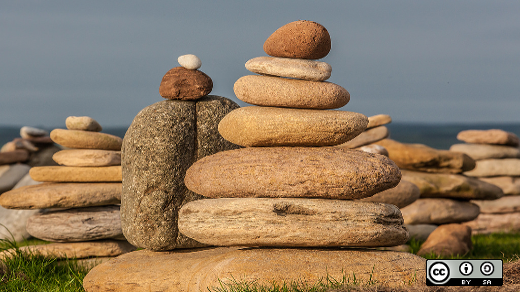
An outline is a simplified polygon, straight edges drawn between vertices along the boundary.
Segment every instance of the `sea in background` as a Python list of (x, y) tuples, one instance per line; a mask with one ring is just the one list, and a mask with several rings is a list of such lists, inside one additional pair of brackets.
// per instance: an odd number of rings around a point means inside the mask
[[(428, 124), (406, 123), (393, 122), (387, 126), (390, 132), (390, 138), (403, 143), (420, 143), (438, 149), (449, 149), (452, 144), (463, 143), (455, 138), (461, 130), (477, 129), (485, 130), (490, 129), (501, 129), (515, 134), (520, 137), (520, 123), (465, 124)], [(20, 136), (19, 132), (21, 127), (9, 126), (0, 126), (0, 146)], [(107, 127), (101, 132), (112, 134), (123, 138), (127, 130), (125, 127)], [(51, 129), (45, 129), (50, 131)]]

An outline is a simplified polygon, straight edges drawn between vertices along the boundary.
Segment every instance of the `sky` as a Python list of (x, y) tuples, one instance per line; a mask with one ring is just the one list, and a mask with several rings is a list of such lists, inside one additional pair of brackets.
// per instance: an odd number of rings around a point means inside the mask
[(233, 92), (233, 83), (242, 76), (253, 74), (243, 67), (247, 60), (267, 54), (263, 51), (263, 42), (279, 27), (296, 20), (312, 20), (325, 26), (331, 35), (332, 49), (328, 56), (320, 60), (332, 65), (331, 81), (350, 91), (351, 101), (340, 110), (359, 112), (366, 115), (389, 114), (395, 122), (424, 123), (475, 123), (479, 122), (520, 123), (520, 1), (370, 1), (327, 0), (319, 1), (296, 0), (176, 1), (0, 1), (0, 125), (30, 126), (47, 128), (64, 127), (67, 116), (91, 116), (104, 127), (129, 126), (136, 114), (145, 107), (164, 99), (159, 94), (160, 81), (167, 70), (179, 66), (176, 59), (182, 54), (196, 54), (202, 61), (201, 70), (212, 78), (214, 86), (211, 94), (227, 97), (243, 106), (249, 105), (238, 100)]

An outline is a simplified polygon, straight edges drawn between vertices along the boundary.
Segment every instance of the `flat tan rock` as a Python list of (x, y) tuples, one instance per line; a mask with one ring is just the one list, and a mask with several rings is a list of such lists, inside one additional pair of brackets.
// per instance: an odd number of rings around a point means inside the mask
[(406, 207), (415, 201), (420, 198), (420, 191), (418, 187), (413, 183), (401, 180), (397, 186), (386, 190), (369, 197), (360, 200), (366, 202), (377, 202), (389, 204), (392, 204), (400, 208)]
[(391, 160), (384, 156), (353, 150), (335, 147), (251, 147), (222, 152), (203, 158), (195, 163), (187, 170), (184, 182), (187, 188), (206, 197), (214, 198), (231, 197), (296, 197), (342, 199), (357, 199), (367, 197), (397, 185), (401, 177), (399, 169)]
[(368, 121), (366, 116), (358, 113), (343, 111), (331, 111), (296, 109), (289, 109), (270, 107), (260, 107), (251, 106), (236, 109), (229, 113), (220, 121), (218, 129), (223, 138), (235, 144), (243, 146), (329, 146), (341, 144), (359, 135), (366, 127)]
[(484, 144), (509, 145), (517, 147), (520, 141), (518, 136), (513, 133), (504, 131), (499, 129), (491, 129), (489, 130), (468, 130), (462, 131), (458, 133), (457, 138), (459, 140), (467, 143)]
[(406, 243), (408, 239), (408, 232), (403, 226), (403, 220), (398, 208), (389, 204), (343, 200), (272, 198), (224, 198), (192, 201), (183, 206), (179, 213), (179, 231), (183, 234), (198, 241), (209, 245), (226, 246), (333, 247), (349, 246), (355, 247), (395, 246)]
[(112, 166), (121, 165), (121, 152), (119, 151), (108, 150), (86, 149), (74, 149), (70, 150), (62, 150), (54, 154), (52, 158), (57, 163), (61, 165), (68, 166), (92, 166), (96, 167), (107, 166)]
[(18, 149), (13, 151), (5, 152), (1, 152), (0, 155), (0, 165), (14, 164), (15, 163), (27, 161), (29, 158), (29, 151), (25, 149)]
[(239, 78), (234, 85), (234, 92), (238, 99), (248, 103), (260, 106), (285, 107), (293, 108), (314, 109), (334, 109), (339, 108), (347, 104), (350, 99), (350, 95), (348, 91), (339, 85), (329, 82), (322, 82), (292, 79), (276, 77), (255, 75), (249, 75)]
[(122, 144), (122, 138), (109, 134), (96, 132), (86, 131), (72, 130), (58, 129), (54, 129), (50, 134), (51, 139), (56, 143), (63, 146), (68, 148), (81, 149), (90, 149), (113, 150), (120, 151)]
[(122, 173), (121, 166), (93, 167), (56, 166), (42, 166), (31, 168), (29, 172), (32, 179), (42, 182), (122, 182)]
[(367, 129), (373, 128), (391, 123), (392, 121), (391, 117), (389, 115), (385, 114), (378, 114), (380, 115), (376, 115), (368, 117), (369, 121), (369, 123), (367, 127)]
[(475, 168), (469, 171), (463, 173), (468, 176), (479, 177), (484, 177), (507, 176), (520, 176), (520, 159), (514, 158), (508, 158), (506, 159), (490, 159), (480, 160), (476, 162)]
[(388, 137), (389, 133), (388, 128), (384, 126), (379, 126), (374, 128), (368, 129), (363, 132), (349, 141), (339, 145), (337, 147), (356, 148), (377, 142)]
[(371, 145), (360, 146), (362, 147), (355, 148), (353, 149), (357, 150), (370, 153), (382, 155), (388, 157), (389, 155), (388, 151), (382, 146), (375, 144), (369, 144)]
[(100, 132), (102, 129), (101, 125), (95, 120), (93, 118), (86, 116), (71, 116), (67, 117), (65, 122), (68, 130), (78, 130), (85, 131)]
[(428, 237), (421, 247), (417, 254), (423, 256), (433, 253), (443, 257), (450, 257), (459, 255), (461, 256), (466, 254), (473, 248), (471, 237), (472, 232), (470, 227), (460, 224), (444, 224), (436, 228)]
[(480, 177), (479, 180), (495, 185), (501, 188), (505, 196), (507, 196), (520, 195), (520, 177), (503, 176), (500, 176), (496, 177)]
[(72, 208), (120, 204), (122, 189), (122, 183), (42, 183), (44, 184), (32, 185), (19, 188), (3, 193), (0, 197), (0, 203), (4, 208), (13, 209), (33, 209), (56, 208)]
[(402, 143), (389, 139), (384, 139), (375, 143), (384, 147), (388, 150), (389, 158), (395, 162), (401, 169), (416, 170), (425, 172), (444, 173), (459, 173), (473, 169), (475, 166), (475, 161), (465, 154), (461, 153), (435, 149), (422, 144), (414, 144)]
[(175, 67), (170, 70), (164, 75), (160, 84), (159, 91), (160, 95), (164, 98), (174, 100), (197, 100), (207, 95), (212, 91), (213, 85), (212, 79), (207, 75), (201, 71), (188, 69), (183, 67)]
[(480, 213), (491, 214), (499, 214), (520, 212), (520, 196), (506, 196), (499, 199), (490, 201), (475, 200), (470, 201), (480, 207)]
[(426, 198), (416, 200), (415, 202), (401, 209), (405, 224), (434, 224), (457, 223), (470, 221), (476, 218), (479, 214), (479, 207), (473, 203), (448, 199), (440, 199)]
[(463, 223), (471, 228), (474, 234), (480, 234), (503, 233), (516, 233), (520, 232), (520, 212), (514, 212), (516, 213), (493, 214), (481, 214), (474, 220)]
[(220, 287), (220, 281), (226, 284), (236, 281), (253, 281), (258, 284), (271, 286), (273, 281), (279, 285), (296, 281), (306, 284), (314, 284), (327, 276), (340, 280), (344, 276), (352, 279), (354, 273), (357, 280), (364, 283), (371, 279), (384, 286), (400, 287), (410, 282), (425, 283), (425, 259), (409, 253), (358, 249), (302, 249), (221, 247), (217, 248), (183, 250), (168, 252), (153, 252), (145, 250), (128, 253), (100, 265), (91, 270), (84, 280), (83, 285), (87, 292), (105, 291), (204, 291), (208, 288)]
[(499, 145), (477, 144), (455, 144), (450, 147), (450, 151), (465, 153), (466, 154), (475, 160), (492, 159), (515, 158), (520, 158), (520, 149), (516, 147), (507, 146)]
[(314, 81), (323, 81), (329, 78), (331, 74), (332, 68), (328, 63), (310, 60), (286, 58), (268, 57), (258, 57), (248, 60), (245, 65), (246, 69), (250, 71), (258, 74), (276, 76), (293, 78)]

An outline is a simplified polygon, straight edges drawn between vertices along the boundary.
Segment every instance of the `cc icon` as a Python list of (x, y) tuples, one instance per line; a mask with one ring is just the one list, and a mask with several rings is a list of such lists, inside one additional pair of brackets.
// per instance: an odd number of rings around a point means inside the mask
[(430, 268), (428, 272), (428, 274), (431, 280), (437, 284), (444, 282), (449, 278), (450, 272), (448, 267), (445, 263), (441, 262), (437, 262), (430, 266)]

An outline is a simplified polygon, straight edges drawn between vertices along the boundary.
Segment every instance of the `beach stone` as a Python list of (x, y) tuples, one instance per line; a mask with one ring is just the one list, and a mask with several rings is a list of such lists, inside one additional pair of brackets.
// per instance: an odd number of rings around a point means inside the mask
[(60, 166), (41, 166), (31, 168), (29, 172), (31, 176), (35, 181), (46, 182), (122, 182), (122, 171), (121, 166), (93, 167)]
[(9, 170), (10, 166), (11, 165), (0, 165), (0, 177), (6, 172)]
[(505, 159), (489, 159), (481, 160), (477, 161), (474, 169), (469, 171), (463, 173), (468, 176), (479, 177), (507, 176), (520, 176), (520, 159), (510, 158)]
[(221, 152), (204, 158), (196, 162), (188, 169), (184, 180), (187, 188), (208, 198), (237, 197), (277, 197), (345, 199), (358, 199), (371, 196), (386, 189), (394, 187), (399, 183), (401, 175), (399, 169), (391, 160), (384, 156), (353, 150), (335, 147), (251, 147)]
[(187, 69), (183, 67), (175, 67), (167, 72), (162, 79), (159, 89), (160, 95), (164, 98), (174, 100), (196, 100), (207, 95), (212, 91), (213, 85), (212, 79), (207, 75), (201, 71)]
[(516, 212), (514, 213), (494, 214), (490, 214), (482, 213), (474, 220), (463, 223), (471, 228), (474, 234), (480, 234), (503, 233), (516, 233), (520, 232), (520, 212)]
[(240, 78), (234, 84), (234, 92), (238, 99), (248, 103), (260, 106), (285, 107), (291, 108), (314, 109), (334, 109), (339, 108), (347, 104), (350, 99), (350, 95), (348, 91), (339, 85), (329, 82), (322, 82), (292, 79), (268, 76), (252, 75), (248, 75)]
[(444, 173), (459, 173), (473, 169), (475, 166), (475, 161), (465, 154), (461, 153), (435, 149), (422, 144), (414, 144), (402, 143), (389, 139), (385, 139), (375, 143), (386, 148), (389, 154), (389, 158), (395, 162), (401, 169), (416, 170), (425, 172)]
[(27, 126), (23, 126), (20, 130), (20, 137), (27, 139), (37, 137), (48, 136), (49, 133), (45, 130)]
[(38, 146), (38, 144), (52, 144), (54, 143), (50, 137), (51, 136), (45, 136), (41, 137), (37, 137), (23, 138), (26, 140)]
[(430, 173), (402, 170), (402, 179), (413, 183), (419, 187), (421, 198), (449, 198), (465, 200), (475, 199), (478, 200), (496, 200), (504, 195), (501, 189), (493, 184), (487, 183), (478, 179), (462, 175), (454, 174)]
[(318, 23), (311, 21), (303, 20), (299, 20), (287, 24), (279, 28), (264, 42), (263, 49), (269, 55), (275, 57), (280, 57), (304, 59), (319, 59), (325, 57), (329, 52), (331, 48), (331, 41), (330, 36), (325, 27)]
[(67, 148), (82, 149), (116, 150), (117, 151), (121, 150), (122, 140), (121, 138), (110, 134), (96, 132), (86, 131), (72, 130), (58, 129), (54, 129), (50, 134), (51, 139), (56, 143)]
[(183, 55), (178, 57), (178, 63), (183, 67), (190, 70), (195, 70), (200, 68), (202, 64), (200, 59), (195, 55), (191, 54), (186, 54), (188, 55)]
[(431, 233), (438, 227), (437, 225), (429, 224), (404, 224), (405, 228), (409, 231), (410, 239), (414, 238), (419, 241), (426, 241), (426, 240)]
[(520, 140), (517, 135), (513, 133), (504, 131), (499, 129), (492, 129), (488, 130), (467, 130), (459, 132), (457, 136), (458, 140), (468, 143), (482, 144), (486, 144), (507, 145), (517, 147), (519, 146)]
[(72, 150), (64, 150), (57, 152), (53, 155), (53, 160), (57, 163), (61, 165), (68, 166), (93, 166), (97, 167), (104, 166), (112, 166), (121, 165), (121, 152), (119, 151), (108, 150), (86, 149), (74, 149)]
[(13, 141), (12, 141), (5, 143), (0, 149), (0, 153), (9, 152), (17, 150), (19, 145)]
[(208, 96), (196, 101), (183, 101), (165, 100), (146, 107), (134, 119), (125, 136), (122, 151), (123, 187), (121, 206), (121, 216), (123, 232), (130, 243), (138, 247), (156, 250), (167, 250), (177, 248), (190, 248), (203, 245), (177, 232), (178, 212), (184, 203), (202, 198), (201, 196), (188, 190), (183, 181), (186, 170), (195, 161), (205, 156), (239, 147), (221, 138), (217, 129), (219, 121), (229, 112), (239, 106), (225, 97)]
[(9, 167), (0, 177), (0, 194), (12, 189), (30, 170), (30, 166), (23, 164), (14, 164), (9, 166)]
[(465, 153), (466, 154), (475, 160), (492, 159), (515, 158), (520, 158), (520, 149), (515, 147), (498, 145), (478, 144), (455, 144), (450, 147), (450, 151)]
[(29, 234), (37, 238), (48, 241), (57, 242), (75, 242), (114, 238), (117, 239), (124, 239), (121, 229), (120, 212), (120, 206), (103, 206), (101, 207), (95, 207), (79, 208), (55, 211), (33, 215), (27, 221), (26, 227)]
[(475, 200), (470, 201), (480, 207), (480, 213), (491, 214), (496, 214), (511, 213), (520, 212), (520, 196), (506, 196), (499, 199), (490, 201)]
[(392, 204), (400, 208), (406, 207), (415, 201), (420, 198), (420, 191), (418, 187), (413, 183), (401, 180), (397, 186), (386, 190), (369, 197), (361, 199), (361, 201), (366, 202), (377, 202), (389, 204)]
[(86, 116), (68, 116), (65, 121), (67, 130), (76, 130), (85, 131), (100, 132), (102, 129), (101, 125), (94, 119), (90, 117)]
[(388, 138), (389, 134), (388, 128), (384, 126), (380, 126), (366, 130), (351, 140), (337, 146), (340, 147), (353, 148), (357, 148), (363, 146), (374, 143), (383, 139)]
[(473, 203), (441, 198), (425, 198), (416, 200), (415, 202), (401, 209), (405, 224), (434, 224), (457, 223), (474, 220), (479, 214), (479, 207)]
[(369, 121), (369, 123), (367, 127), (367, 129), (369, 129), (384, 125), (388, 124), (392, 122), (392, 120), (390, 116), (385, 114), (378, 114), (380, 115), (376, 115), (368, 117)]
[(27, 161), (29, 158), (29, 153), (27, 150), (23, 149), (19, 149), (14, 151), (4, 152), (0, 153), (0, 165), (12, 164), (15, 163)]
[(495, 185), (501, 188), (505, 196), (507, 196), (520, 195), (520, 177), (503, 176), (500, 176), (496, 177), (479, 177), (479, 180)]
[(223, 138), (235, 144), (243, 146), (329, 146), (341, 144), (357, 136), (366, 128), (367, 120), (366, 116), (355, 112), (339, 111), (330, 111), (299, 109), (289, 109), (270, 107), (260, 107), (253, 106), (235, 109), (224, 117), (218, 125), (218, 129)]
[(183, 234), (198, 241), (209, 245), (226, 246), (331, 247), (349, 246), (356, 247), (393, 246), (406, 243), (408, 239), (408, 232), (403, 226), (403, 221), (399, 209), (392, 205), (379, 203), (369, 203), (345, 200), (266, 198), (224, 198), (199, 200), (185, 204), (179, 212), (179, 231)]
[(29, 141), (25, 139), (20, 138), (16, 138), (12, 141), (5, 144), (4, 144), (0, 150), (0, 153), (7, 152), (9, 152), (17, 150), (22, 150), (24, 149), (30, 151), (28, 152), (33, 152), (38, 151), (38, 149), (34, 144)]
[(52, 156), (57, 152), (62, 150), (62, 149), (54, 144), (48, 144), (41, 147), (40, 147), (38, 151), (31, 153), (29, 159), (26, 163), (28, 165), (32, 167), (39, 166), (55, 166), (59, 165), (52, 159)]
[(122, 183), (42, 183), (35, 185), (29, 185), (6, 192), (0, 196), (0, 205), (6, 208), (13, 209), (33, 209), (56, 208), (73, 208), (108, 205), (119, 204), (121, 200), (122, 187)]
[(375, 144), (369, 144), (371, 145), (367, 145), (356, 148), (354, 149), (357, 150), (375, 154), (383, 155), (388, 157), (389, 155), (387, 149), (382, 146)]
[(443, 257), (449, 257), (459, 255), (463, 255), (469, 252), (473, 247), (471, 239), (471, 235), (472, 231), (470, 227), (460, 224), (444, 224), (446, 225), (441, 225), (434, 230), (423, 244), (417, 254), (423, 256), (433, 253)]
[(258, 57), (248, 60), (245, 65), (246, 69), (257, 74), (293, 78), (314, 81), (323, 81), (328, 79), (331, 74), (332, 68), (328, 63), (310, 60), (283, 58), (269, 57), (261, 56), (263, 57)]
[(160, 253), (144, 250), (127, 253), (100, 265), (91, 270), (84, 279), (83, 286), (87, 292), (105, 291), (202, 291), (237, 281), (271, 286), (274, 280), (277, 284), (296, 282), (304, 284), (313, 284), (327, 277), (335, 279), (352, 278), (354, 273), (357, 280), (364, 283), (369, 280), (376, 280), (378, 284), (394, 287), (402, 287), (410, 282), (425, 283), (425, 259), (410, 253), (361, 249), (279, 248), (256, 248), (220, 247), (218, 248), (195, 249)]

